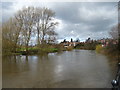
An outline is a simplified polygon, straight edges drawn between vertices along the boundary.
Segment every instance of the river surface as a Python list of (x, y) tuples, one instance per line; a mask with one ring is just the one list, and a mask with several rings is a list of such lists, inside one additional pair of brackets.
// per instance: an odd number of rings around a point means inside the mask
[(50, 53), (47, 55), (40, 56), (36, 55), (30, 56), (11, 56), (3, 57), (2, 66), (2, 70), (3, 78), (2, 76), (3, 81), (2, 84), (3, 88), (107, 88), (111, 87), (111, 80), (115, 78), (116, 70), (117, 69), (116, 64), (116, 60), (111, 59), (113, 60), (107, 58), (106, 56), (99, 54), (94, 51), (88, 50), (75, 50), (71, 51), (65, 51), (61, 53)]

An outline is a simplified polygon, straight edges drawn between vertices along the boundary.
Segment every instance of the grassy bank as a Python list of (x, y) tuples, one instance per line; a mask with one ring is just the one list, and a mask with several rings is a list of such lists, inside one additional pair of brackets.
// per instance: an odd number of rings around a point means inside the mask
[(28, 47), (28, 51), (27, 52), (25, 47), (23, 47), (17, 48), (15, 52), (6, 50), (8, 52), (3, 52), (3, 55), (29, 55), (40, 54), (38, 55), (45, 53), (51, 53), (63, 51), (67, 51), (65, 50), (69, 51), (73, 49), (73, 47), (66, 48), (63, 46), (58, 44), (56, 45), (52, 45), (44, 44), (46, 45), (41, 45), (32, 47)]
[(111, 45), (104, 47), (101, 46), (103, 45), (97, 45), (96, 48), (96, 52), (99, 53), (103, 54), (111, 58), (116, 58), (120, 57), (120, 53), (119, 55), (117, 47), (118, 46), (114, 45), (109, 46)]
[(51, 47), (45, 48), (35, 47), (31, 47), (27, 49), (29, 50), (27, 51), (26, 52), (25, 48), (21, 48), (16, 51), (16, 55), (18, 53), (24, 55), (29, 54), (27, 55), (35, 54), (48, 53), (58, 52), (60, 50), (57, 48), (49, 48)]

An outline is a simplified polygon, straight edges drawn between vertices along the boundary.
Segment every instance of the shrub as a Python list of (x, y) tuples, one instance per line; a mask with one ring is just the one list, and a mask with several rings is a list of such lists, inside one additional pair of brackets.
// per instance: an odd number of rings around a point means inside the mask
[(96, 52), (100, 52), (99, 53), (103, 51), (103, 49), (102, 45), (97, 45), (96, 48)]

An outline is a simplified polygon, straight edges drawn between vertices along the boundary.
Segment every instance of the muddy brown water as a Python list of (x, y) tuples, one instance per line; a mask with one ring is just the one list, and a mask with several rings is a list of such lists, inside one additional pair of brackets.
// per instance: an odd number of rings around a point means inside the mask
[(107, 88), (112, 87), (111, 84), (111, 80), (115, 78), (116, 70), (117, 69), (116, 62), (117, 64), (116, 60), (112, 60), (101, 54), (96, 53), (95, 51), (87, 50), (74, 50), (72, 51), (66, 51), (59, 53), (50, 53), (45, 55), (39, 56), (41, 55), (23, 56), (9, 56), (3, 57), (2, 64), (2, 73), (3, 77), (2, 78), (2, 84), (3, 88)]

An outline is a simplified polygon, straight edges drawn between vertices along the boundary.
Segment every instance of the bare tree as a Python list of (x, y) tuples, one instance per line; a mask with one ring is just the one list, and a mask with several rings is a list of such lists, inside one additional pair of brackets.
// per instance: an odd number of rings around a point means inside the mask
[(35, 12), (34, 11), (34, 7), (27, 7), (29, 8), (24, 8), (17, 13), (16, 16), (15, 16), (18, 21), (20, 26), (21, 26), (22, 31), (21, 34), (21, 38), (22, 36), (25, 42), (23, 43), (25, 43), (26, 51), (28, 51), (28, 47), (32, 32), (34, 24), (35, 24), (34, 20), (34, 16)]
[(53, 30), (47, 32), (48, 38), (48, 43), (54, 43), (56, 39), (56, 37), (58, 34)]
[(116, 25), (112, 27), (110, 32), (109, 32), (113, 39), (118, 39), (118, 32), (119, 28), (118, 30), (118, 25)]
[(51, 9), (45, 8), (36, 8), (36, 12), (37, 10), (36, 14), (36, 18), (37, 24), (36, 23), (37, 28), (38, 40), (39, 45), (40, 43), (40, 33), (42, 37), (41, 38), (41, 43), (44, 44), (45, 42), (45, 36), (46, 36), (48, 31), (50, 31), (50, 30), (55, 28), (56, 25), (58, 25), (58, 22), (55, 22), (54, 15), (55, 17), (55, 11), (54, 13)]
[[(21, 29), (19, 29), (17, 21), (14, 18), (10, 18), (7, 22), (5, 22), (2, 27), (2, 30), (3, 30), (3, 40), (5, 40), (3, 41), (4, 43), (3, 44), (5, 44), (5, 45), (2, 46), (5, 46), (6, 45), (5, 43), (9, 42), (9, 44), (11, 43), (13, 48), (14, 47), (14, 49), (12, 51), (16, 52), (16, 49), (18, 45), (18, 39), (19, 39), (20, 31), (21, 31)], [(8, 48), (9, 46), (7, 46)], [(5, 41), (5, 42), (4, 41)], [(12, 49), (12, 48), (11, 49)]]
[(41, 38), (41, 24), (42, 12), (42, 8), (38, 7), (35, 9), (35, 20), (36, 24), (37, 36), (37, 42), (39, 46), (41, 41), (41, 40), (40, 36)]
[(11, 20), (8, 21), (2, 24), (2, 46), (3, 50), (2, 48), (3, 53), (9, 51), (7, 50), (12, 51), (13, 49), (14, 48), (10, 46), (13, 46), (12, 43), (11, 39), (12, 41), (12, 36), (11, 32), (12, 28), (12, 25), (9, 24), (11, 24)]

